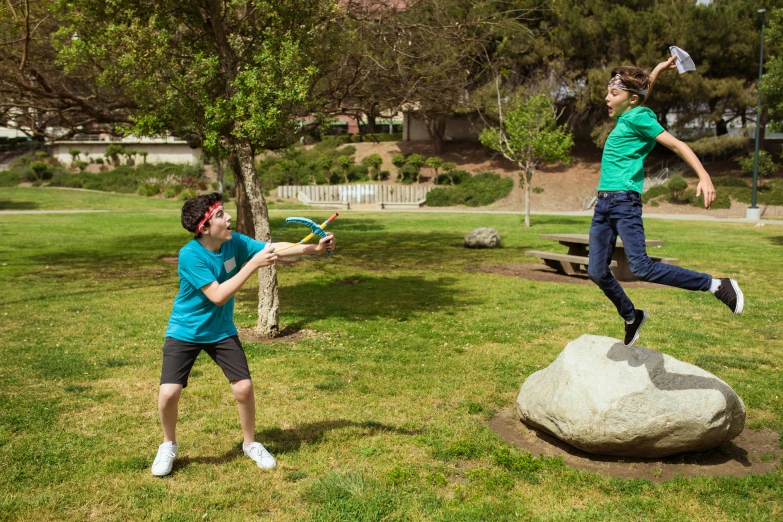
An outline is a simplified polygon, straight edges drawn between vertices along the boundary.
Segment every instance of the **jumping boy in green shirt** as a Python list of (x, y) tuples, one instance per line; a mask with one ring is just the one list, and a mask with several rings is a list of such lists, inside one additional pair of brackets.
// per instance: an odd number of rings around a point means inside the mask
[(646, 311), (636, 309), (609, 269), (617, 237), (621, 237), (632, 273), (640, 280), (663, 284), (689, 290), (710, 291), (735, 314), (740, 314), (744, 307), (744, 296), (736, 281), (728, 278), (716, 279), (710, 275), (696, 272), (677, 266), (655, 262), (646, 253), (645, 235), (642, 216), (643, 161), (657, 142), (678, 154), (699, 176), (696, 195), (704, 195), (705, 208), (709, 208), (715, 198), (715, 190), (708, 174), (691, 149), (663, 129), (650, 109), (641, 106), (648, 97), (656, 78), (662, 71), (676, 68), (675, 57), (659, 64), (650, 75), (640, 68), (627, 66), (612, 70), (606, 98), (609, 115), (616, 123), (605, 144), (602, 161), (598, 195), (590, 230), (588, 275), (613, 303), (620, 315), (626, 321), (624, 344), (631, 347), (638, 339), (641, 328), (649, 317)]

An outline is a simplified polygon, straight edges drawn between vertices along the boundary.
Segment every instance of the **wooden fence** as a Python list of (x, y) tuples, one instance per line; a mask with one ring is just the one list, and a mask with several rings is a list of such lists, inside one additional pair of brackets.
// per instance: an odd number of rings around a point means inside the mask
[(395, 203), (415, 203), (425, 199), (428, 191), (435, 187), (429, 186), (409, 185), (359, 184), (354, 185), (317, 185), (295, 186), (278, 186), (278, 197), (285, 198), (297, 198), (300, 192), (314, 202), (342, 202), (356, 204)]

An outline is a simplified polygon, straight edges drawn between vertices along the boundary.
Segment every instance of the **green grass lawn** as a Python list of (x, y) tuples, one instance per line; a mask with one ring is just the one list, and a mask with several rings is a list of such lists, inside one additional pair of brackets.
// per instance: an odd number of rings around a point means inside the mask
[[(683, 478), (661, 483), (614, 479), (569, 468), (558, 459), (538, 458), (510, 447), (484, 425), (496, 410), (511, 406), (526, 376), (550, 363), (570, 340), (586, 333), (621, 337), (623, 326), (612, 306), (595, 286), (537, 282), (469, 270), (480, 265), (533, 263), (523, 251), (553, 247), (537, 234), (588, 231), (589, 218), (535, 216), (529, 230), (516, 215), (345, 212), (332, 226), (339, 243), (333, 258), (309, 258), (279, 269), (281, 325), (311, 332), (301, 342), (245, 343), (256, 389), (258, 437), (278, 459), (278, 468), (264, 473), (241, 454), (241, 436), (235, 402), (220, 369), (202, 353), (180, 402), (179, 456), (172, 476), (154, 479), (149, 469), (161, 439), (156, 404), (163, 335), (177, 288), (176, 267), (161, 260), (173, 256), (190, 237), (179, 225), (178, 201), (72, 191), (0, 189), (0, 208), (56, 209), (90, 208), (122, 210), (110, 213), (0, 215), (0, 355), (0, 520), (244, 520), (253, 519), (335, 521), (375, 520), (460, 521), (545, 520), (782, 520), (783, 471), (741, 478)], [(728, 382), (742, 397), (748, 409), (747, 428), (783, 431), (783, 312), (783, 227), (649, 220), (647, 236), (666, 241), (657, 254), (679, 258), (682, 266), (738, 278), (746, 294), (746, 312), (735, 317), (709, 294), (669, 289), (629, 289), (629, 296), (652, 313), (640, 344), (701, 366)], [(472, 227), (493, 225), (503, 237), (503, 248), (483, 251), (462, 249), (461, 240)], [(237, 297), (235, 322), (247, 328), (256, 321), (257, 281), (251, 280)], [(299, 210), (272, 213), (273, 230), (279, 230), (288, 214), (320, 220), (330, 213)], [(287, 228), (283, 240), (299, 240), (304, 231)]]

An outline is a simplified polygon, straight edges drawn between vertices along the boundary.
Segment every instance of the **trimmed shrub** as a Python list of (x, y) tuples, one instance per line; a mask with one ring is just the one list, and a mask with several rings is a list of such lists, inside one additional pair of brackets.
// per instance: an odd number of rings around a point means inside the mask
[(452, 188), (438, 188), (431, 191), (427, 194), (426, 205), (431, 206), (446, 206), (463, 205), (474, 207), (488, 205), (508, 195), (513, 187), (513, 179), (501, 177), (499, 174), (486, 172), (463, 180), (459, 185)]
[(669, 188), (665, 185), (657, 185), (649, 189), (642, 194), (642, 200), (643, 204), (646, 204), (655, 198), (669, 194)]
[(684, 193), (688, 188), (687, 181), (680, 175), (673, 175), (666, 184), (666, 186), (669, 190), (670, 196), (670, 201), (674, 203), (682, 202), (682, 197)]
[(182, 184), (174, 184), (172, 185), (168, 185), (164, 190), (164, 196), (167, 198), (174, 198), (182, 192), (183, 188)]
[(139, 195), (150, 197), (159, 194), (161, 191), (161, 184), (157, 183), (151, 184), (144, 184), (140, 185), (137, 191)]
[(21, 181), (20, 176), (20, 172), (17, 170), (7, 170), (9, 171), (0, 172), (0, 187), (14, 187), (18, 185)]
[(86, 161), (82, 161), (76, 160), (73, 164), (80, 172), (84, 172), (89, 164), (90, 163)]
[(40, 161), (35, 161), (29, 165), (34, 175), (34, 179), (29, 181), (41, 180), (45, 179), (49, 179), (53, 176), (49, 170), (49, 165), (44, 162)]
[[(758, 172), (759, 177), (764, 178), (772, 176), (778, 171), (779, 167), (773, 160), (771, 155), (765, 151), (759, 151)], [(750, 154), (747, 156), (739, 159), (738, 162), (744, 175), (750, 177), (753, 175), (754, 167), (754, 154)]]
[(417, 181), (419, 173), (418, 169), (413, 165), (406, 163), (399, 169), (398, 176), (398, 181), (399, 181), (405, 184), (411, 184)]
[(194, 198), (198, 196), (198, 194), (195, 190), (189, 189), (187, 189), (182, 191), (179, 195), (179, 199), (184, 201), (190, 199)]
[(373, 154), (369, 155), (362, 159), (361, 163), (367, 167), (371, 169), (372, 176), (371, 174), (372, 179), (378, 179), (380, 172), (380, 168), (382, 165), (383, 161), (380, 155), (376, 153)]

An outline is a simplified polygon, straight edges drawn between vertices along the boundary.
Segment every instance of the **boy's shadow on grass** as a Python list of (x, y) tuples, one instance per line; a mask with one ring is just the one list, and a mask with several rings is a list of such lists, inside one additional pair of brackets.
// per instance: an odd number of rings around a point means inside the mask
[(664, 357), (662, 353), (642, 347), (635, 347), (629, 348), (625, 346), (620, 341), (612, 346), (607, 354), (608, 359), (618, 362), (627, 361), (630, 367), (645, 366), (651, 382), (658, 389), (668, 391), (702, 389), (713, 389), (720, 392), (725, 398), (727, 405), (734, 405), (736, 395), (728, 385), (716, 378), (696, 375), (672, 373), (667, 371), (664, 364)]
[(9, 200), (0, 200), (0, 210), (33, 210), (37, 209), (41, 206), (34, 202), (19, 201)]
[(783, 246), (783, 236), (776, 236), (774, 237), (770, 237), (769, 240), (773, 245), (779, 246)]
[[(256, 432), (256, 439), (263, 444), (274, 455), (286, 454), (298, 451), (303, 444), (316, 444), (322, 441), (325, 435), (331, 431), (346, 428), (354, 428), (362, 430), (361, 437), (367, 437), (382, 433), (391, 433), (405, 435), (417, 435), (419, 431), (400, 428), (373, 421), (359, 422), (341, 419), (301, 424), (289, 429), (272, 428)], [(206, 456), (184, 457), (177, 459), (174, 466), (174, 471), (179, 471), (193, 463), (216, 465), (224, 464), (243, 456), (242, 444), (240, 443), (221, 456)]]
[[(723, 395), (726, 402), (726, 409), (730, 411), (738, 411), (737, 394), (725, 383), (716, 378), (696, 375), (673, 373), (666, 370), (662, 353), (642, 347), (627, 348), (622, 342), (617, 342), (612, 346), (607, 354), (608, 359), (618, 362), (628, 361), (629, 366), (634, 367), (644, 366), (653, 385), (660, 390), (671, 391), (702, 389), (706, 390), (710, 389), (718, 391)], [(747, 457), (747, 452), (728, 441), (715, 449), (705, 452), (691, 453), (692, 459), (703, 465), (718, 464), (730, 460), (734, 460), (748, 468), (751, 464)]]

